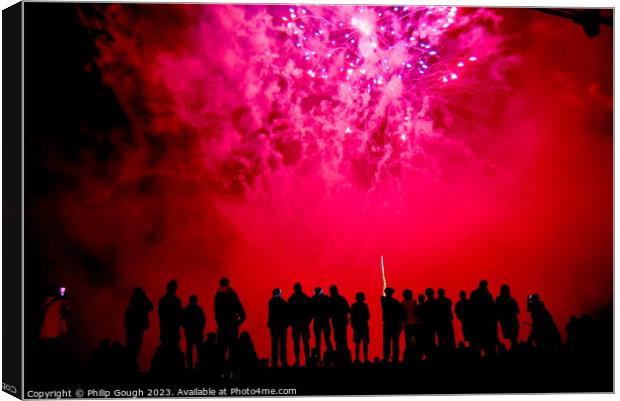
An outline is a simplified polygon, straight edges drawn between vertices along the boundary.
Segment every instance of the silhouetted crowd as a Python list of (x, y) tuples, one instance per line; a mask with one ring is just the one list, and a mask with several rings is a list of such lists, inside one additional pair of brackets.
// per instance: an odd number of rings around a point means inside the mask
[[(185, 307), (177, 295), (178, 283), (170, 280), (157, 306), (160, 332), (160, 343), (152, 360), (150, 370), (153, 375), (172, 375), (193, 370), (216, 376), (241, 372), (267, 366), (286, 367), (288, 363), (287, 345), (289, 332), (292, 338), (295, 367), (303, 364), (307, 366), (344, 366), (354, 363), (369, 363), (368, 347), (370, 340), (370, 313), (364, 292), (358, 292), (351, 306), (335, 285), (330, 286), (327, 295), (321, 287), (316, 287), (311, 296), (305, 293), (300, 282), (293, 285), (293, 293), (286, 300), (281, 289), (275, 288), (269, 301), (267, 326), (271, 337), (271, 355), (269, 360), (259, 359), (249, 332), (239, 330), (246, 319), (245, 309), (227, 278), (221, 278), (214, 300), (214, 319), (218, 329), (205, 335), (206, 317), (196, 295), (191, 295)], [(499, 296), (493, 297), (485, 279), (468, 296), (466, 291), (459, 291), (459, 299), (454, 305), (443, 288), (429, 288), (416, 296), (410, 288), (402, 291), (402, 300), (396, 299), (394, 288), (386, 287), (380, 299), (382, 317), (383, 360), (375, 359), (375, 363), (389, 364), (417, 362), (447, 355), (464, 354), (471, 358), (490, 358), (499, 353), (530, 349), (546, 352), (564, 350), (577, 353), (591, 352), (596, 342), (596, 325), (589, 316), (571, 317), (566, 327), (567, 341), (564, 345), (553, 317), (536, 293), (527, 297), (527, 310), (531, 317), (531, 331), (527, 341), (519, 343), (520, 309), (508, 285), (502, 285)], [(136, 371), (145, 331), (149, 329), (149, 316), (155, 307), (141, 288), (135, 288), (124, 316), (125, 344), (102, 339), (92, 358), (92, 366), (102, 372), (114, 370), (117, 374)], [(454, 317), (460, 321), (463, 341), (455, 343)], [(350, 325), (355, 348), (352, 356), (348, 344)], [(182, 332), (186, 341), (185, 354), (180, 347)], [(500, 329), (502, 337), (510, 343), (509, 351), (500, 339)], [(405, 347), (401, 355), (401, 334)]]

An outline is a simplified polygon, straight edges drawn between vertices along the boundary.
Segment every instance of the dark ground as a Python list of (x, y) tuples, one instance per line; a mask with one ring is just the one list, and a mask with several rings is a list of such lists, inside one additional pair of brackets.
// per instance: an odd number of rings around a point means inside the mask
[(72, 368), (54, 369), (45, 373), (31, 367), (31, 375), (27, 375), (26, 390), (56, 390), (60, 387), (70, 389), (141, 389), (146, 392), (148, 388), (172, 392), (171, 396), (178, 396), (178, 389), (210, 388), (215, 389), (238, 387), (243, 388), (296, 388), (296, 395), (368, 395), (391, 394), (449, 394), (472, 393), (556, 393), (579, 392), (613, 392), (613, 354), (594, 356), (580, 356), (569, 353), (542, 354), (534, 352), (522, 353), (509, 353), (490, 359), (471, 360), (459, 355), (427, 362), (419, 362), (413, 366), (374, 364), (335, 368), (260, 368), (242, 373), (232, 378), (212, 377), (196, 372), (169, 377), (156, 377), (143, 373), (123, 375), (113, 373), (105, 377), (83, 368)]

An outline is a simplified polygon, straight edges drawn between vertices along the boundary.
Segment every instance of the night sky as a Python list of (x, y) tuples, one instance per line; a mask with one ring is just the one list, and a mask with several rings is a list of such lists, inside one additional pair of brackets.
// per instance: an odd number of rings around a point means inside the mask
[[(613, 222), (612, 29), (605, 27), (592, 39), (571, 21), (525, 9), (414, 8), (164, 5), (157, 6), (26, 4), (26, 298), (34, 317), (46, 284), (65, 283), (71, 295), (75, 349), (79, 355), (91, 351), (100, 338), (123, 339), (122, 316), (132, 289), (141, 285), (156, 304), (169, 279), (177, 278), (182, 301), (195, 292), (207, 314), (207, 330), (215, 331), (211, 305), (219, 277), (228, 276), (249, 313), (246, 325), (261, 356), (268, 356), (267, 303), (273, 287), (282, 287), (286, 298), (299, 280), (308, 294), (316, 286), (336, 284), (351, 302), (356, 291), (365, 291), (371, 311), (371, 355), (379, 355), (381, 274), (379, 257), (384, 256), (387, 283), (400, 293), (410, 287), (416, 296), (427, 287), (443, 287), (455, 302), (459, 290), (471, 291), (485, 277), (496, 296), (501, 284), (508, 283), (522, 308), (521, 321), (530, 321), (524, 307), (527, 294), (538, 292), (562, 329), (571, 314), (598, 313), (612, 303)], [(158, 322), (154, 312), (140, 362), (147, 367), (158, 338)], [(522, 325), (523, 340), (530, 330)]]

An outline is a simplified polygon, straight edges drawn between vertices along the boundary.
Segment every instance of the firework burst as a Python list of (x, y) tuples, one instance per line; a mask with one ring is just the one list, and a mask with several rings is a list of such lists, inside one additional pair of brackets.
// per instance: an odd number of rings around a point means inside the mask
[[(399, 7), (344, 6), (340, 7), (296, 6), (273, 14), (293, 50), (289, 56), (303, 73), (297, 79), (303, 81), (304, 91), (320, 95), (331, 102), (330, 112), (317, 118), (321, 126), (311, 135), (322, 137), (322, 143), (328, 144), (336, 142), (338, 160), (330, 164), (350, 169), (366, 178), (366, 183), (371, 189), (377, 182), (399, 175), (405, 169), (433, 165), (423, 147), (423, 138), (436, 137), (438, 133), (430, 116), (434, 108), (442, 105), (445, 90), (453, 90), (458, 81), (467, 81), (468, 70), (474, 69), (479, 57), (474, 53), (475, 41), (459, 40), (459, 32), (471, 28), (472, 20), (468, 17), (460, 17), (457, 7)], [(334, 128), (336, 132), (324, 128)]]

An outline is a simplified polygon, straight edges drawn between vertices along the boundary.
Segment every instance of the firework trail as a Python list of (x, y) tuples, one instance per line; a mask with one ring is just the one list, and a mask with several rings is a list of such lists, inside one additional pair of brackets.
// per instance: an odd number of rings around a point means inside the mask
[(385, 274), (384, 261), (383, 255), (381, 255), (381, 269), (383, 285), (383, 292), (385, 292), (385, 290), (387, 287), (387, 283)]

